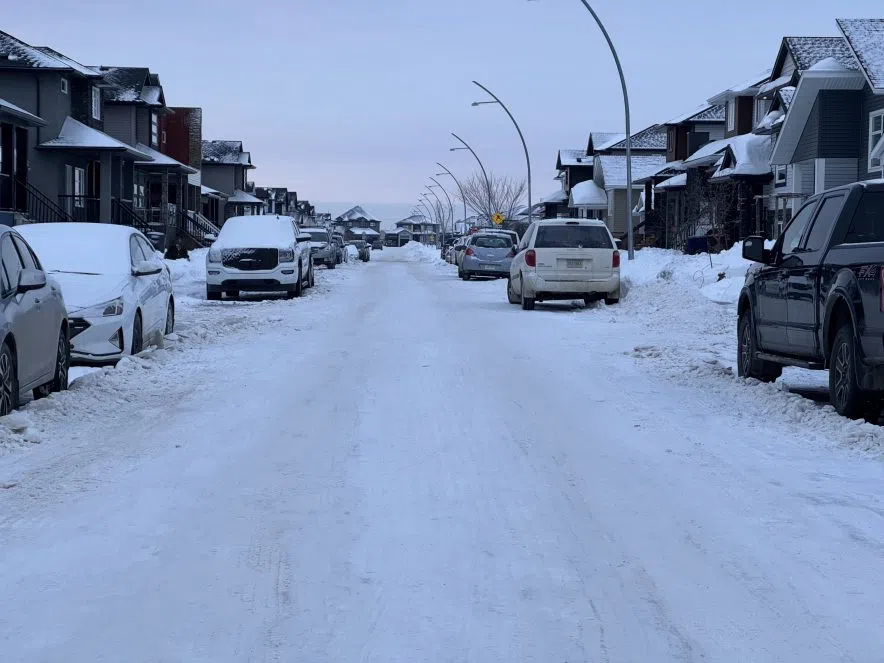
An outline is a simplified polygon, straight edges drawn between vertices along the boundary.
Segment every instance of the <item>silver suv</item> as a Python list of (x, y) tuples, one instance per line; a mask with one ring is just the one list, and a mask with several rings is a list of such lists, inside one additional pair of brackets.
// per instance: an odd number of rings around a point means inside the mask
[(19, 405), (21, 395), (32, 389), (35, 398), (42, 398), (50, 393), (67, 389), (70, 360), (68, 317), (62, 294), (58, 285), (47, 277), (38, 258), (32, 249), (16, 231), (0, 224), (0, 339), (0, 416), (6, 416)]
[(314, 264), (323, 264), (329, 269), (335, 269), (338, 263), (337, 256), (337, 249), (332, 240), (331, 234), (327, 229), (319, 227), (314, 227), (310, 228), (302, 228), (301, 232), (311, 235), (312, 239), (310, 243), (312, 259)]

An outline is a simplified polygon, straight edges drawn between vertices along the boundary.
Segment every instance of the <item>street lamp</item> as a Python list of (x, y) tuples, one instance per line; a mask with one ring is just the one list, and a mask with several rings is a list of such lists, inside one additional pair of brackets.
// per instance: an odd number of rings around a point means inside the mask
[[(450, 219), (452, 227), (452, 232), (454, 229), (454, 219), (453, 206), (449, 195), (446, 189), (433, 177), (429, 177), (435, 184), (435, 186), (441, 189), (445, 195), (448, 202)], [(442, 238), (444, 242), (445, 229), (443, 227)]]
[(441, 200), (430, 185), (426, 185), (427, 190), (435, 197), (439, 205), (438, 209), (440, 210), (439, 217), (439, 225), (442, 230), (443, 237), (444, 239), (444, 216), (443, 218), (444, 205)]
[(429, 202), (429, 197), (422, 193), (419, 198), (420, 198), (421, 204), (423, 204), (428, 213), (427, 219), (432, 222), (434, 220), (435, 216), (432, 210), (432, 204), (430, 200)]
[(489, 210), (492, 210), (488, 213), (493, 214), (493, 209), (492, 188), (486, 169), (476, 153), (469, 144), (457, 135), (452, 132), (451, 135), (465, 147), (456, 147), (450, 148), (451, 152), (465, 149), (470, 151), (471, 153), (477, 161), (482, 171), (486, 183), (488, 198)]
[(472, 82), (491, 96), (495, 101), (473, 102), (471, 106), (476, 107), (481, 105), (492, 104), (498, 104), (506, 113), (514, 124), (520, 138), (525, 154), (527, 165), (528, 206), (528, 223), (532, 223), (532, 180), (530, 156), (524, 136), (520, 128), (513, 115), (502, 101), (487, 88), (476, 81)]
[(463, 203), (464, 209), (464, 215), (463, 219), (465, 224), (467, 216), (467, 205), (463, 189), (459, 181), (449, 169), (440, 162), (435, 162), (443, 169), (444, 173), (437, 173), (436, 176), (439, 177), (447, 174), (449, 176), (454, 180), (460, 192)]

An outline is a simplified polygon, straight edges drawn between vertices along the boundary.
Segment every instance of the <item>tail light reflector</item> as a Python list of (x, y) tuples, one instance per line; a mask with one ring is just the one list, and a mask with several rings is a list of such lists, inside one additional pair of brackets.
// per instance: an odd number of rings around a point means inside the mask
[(474, 255), (474, 252), (472, 248), (467, 248), (465, 252), (466, 255), (470, 256)]
[(532, 268), (536, 267), (536, 254), (534, 250), (530, 250), (526, 252), (525, 258), (525, 262), (527, 266)]
[(619, 268), (620, 266), (620, 255), (619, 251), (614, 251), (612, 257), (612, 268)]

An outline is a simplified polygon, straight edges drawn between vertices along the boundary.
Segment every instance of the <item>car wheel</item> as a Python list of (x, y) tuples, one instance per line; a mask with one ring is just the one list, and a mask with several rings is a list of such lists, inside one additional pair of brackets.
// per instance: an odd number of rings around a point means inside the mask
[(611, 298), (606, 297), (604, 300), (605, 304), (610, 306), (613, 305), (619, 304), (620, 300), (619, 298)]
[(292, 299), (297, 298), (302, 296), (303, 292), (302, 266), (299, 263), (298, 273), (298, 277), (295, 284), (294, 289), (287, 291), (287, 298)]
[(839, 328), (834, 341), (829, 361), (829, 385), (830, 399), (837, 412), (843, 416), (854, 419), (860, 417), (864, 414), (865, 396), (857, 383), (855, 343), (852, 325), (844, 324)]
[(174, 299), (170, 296), (167, 307), (167, 311), (165, 328), (164, 335), (169, 335), (174, 332), (175, 322), (175, 310)]
[(216, 291), (212, 291), (207, 289), (206, 298), (209, 301), (217, 301), (221, 300), (221, 293)]
[(34, 399), (39, 399), (47, 397), (51, 393), (55, 393), (68, 389), (70, 358), (70, 344), (66, 330), (63, 327), (60, 331), (57, 347), (55, 370), (53, 380), (46, 384), (36, 388), (33, 392)]
[(308, 287), (312, 289), (315, 285), (315, 271), (312, 265), (309, 267), (308, 282)]
[(470, 281), (471, 277), (471, 276), (468, 272), (464, 271), (462, 271), (460, 275), (463, 281)]
[(510, 304), (519, 304), (520, 300), (518, 296), (514, 293), (512, 286), (512, 282), (511, 278), (507, 278), (507, 297)]
[(18, 388), (17, 367), (15, 357), (8, 343), (4, 343), (0, 352), (0, 416), (4, 416), (8, 415), (18, 407)]
[(763, 382), (773, 382), (782, 375), (782, 366), (761, 360), (756, 359), (757, 349), (755, 335), (754, 317), (751, 309), (748, 309), (741, 314), (738, 324), (738, 377), (753, 378)]
[(143, 330), (142, 319), (140, 311), (136, 311), (133, 324), (132, 341), (130, 353), (132, 355), (136, 355), (143, 350)]
[(536, 298), (526, 297), (524, 287), (522, 287), (521, 298), (521, 306), (523, 310), (530, 311), (535, 309)]
[(330, 261), (326, 263), (327, 268), (332, 270), (336, 268), (337, 265), (335, 261)]

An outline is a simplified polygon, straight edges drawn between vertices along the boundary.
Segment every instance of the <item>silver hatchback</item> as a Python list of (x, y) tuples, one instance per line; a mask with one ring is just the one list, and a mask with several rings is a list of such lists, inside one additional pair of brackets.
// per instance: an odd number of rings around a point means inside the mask
[(35, 398), (42, 398), (50, 393), (67, 389), (70, 360), (70, 350), (67, 312), (59, 285), (47, 278), (38, 257), (24, 239), (12, 228), (0, 225), (0, 339), (0, 416), (5, 416), (18, 407), (22, 394), (32, 390)]
[(509, 276), (511, 261), (515, 254), (513, 241), (509, 236), (501, 233), (488, 233), (480, 232), (470, 237), (467, 244), (459, 266), (459, 276), (464, 280), (469, 280), (474, 277), (487, 277), (500, 278)]

